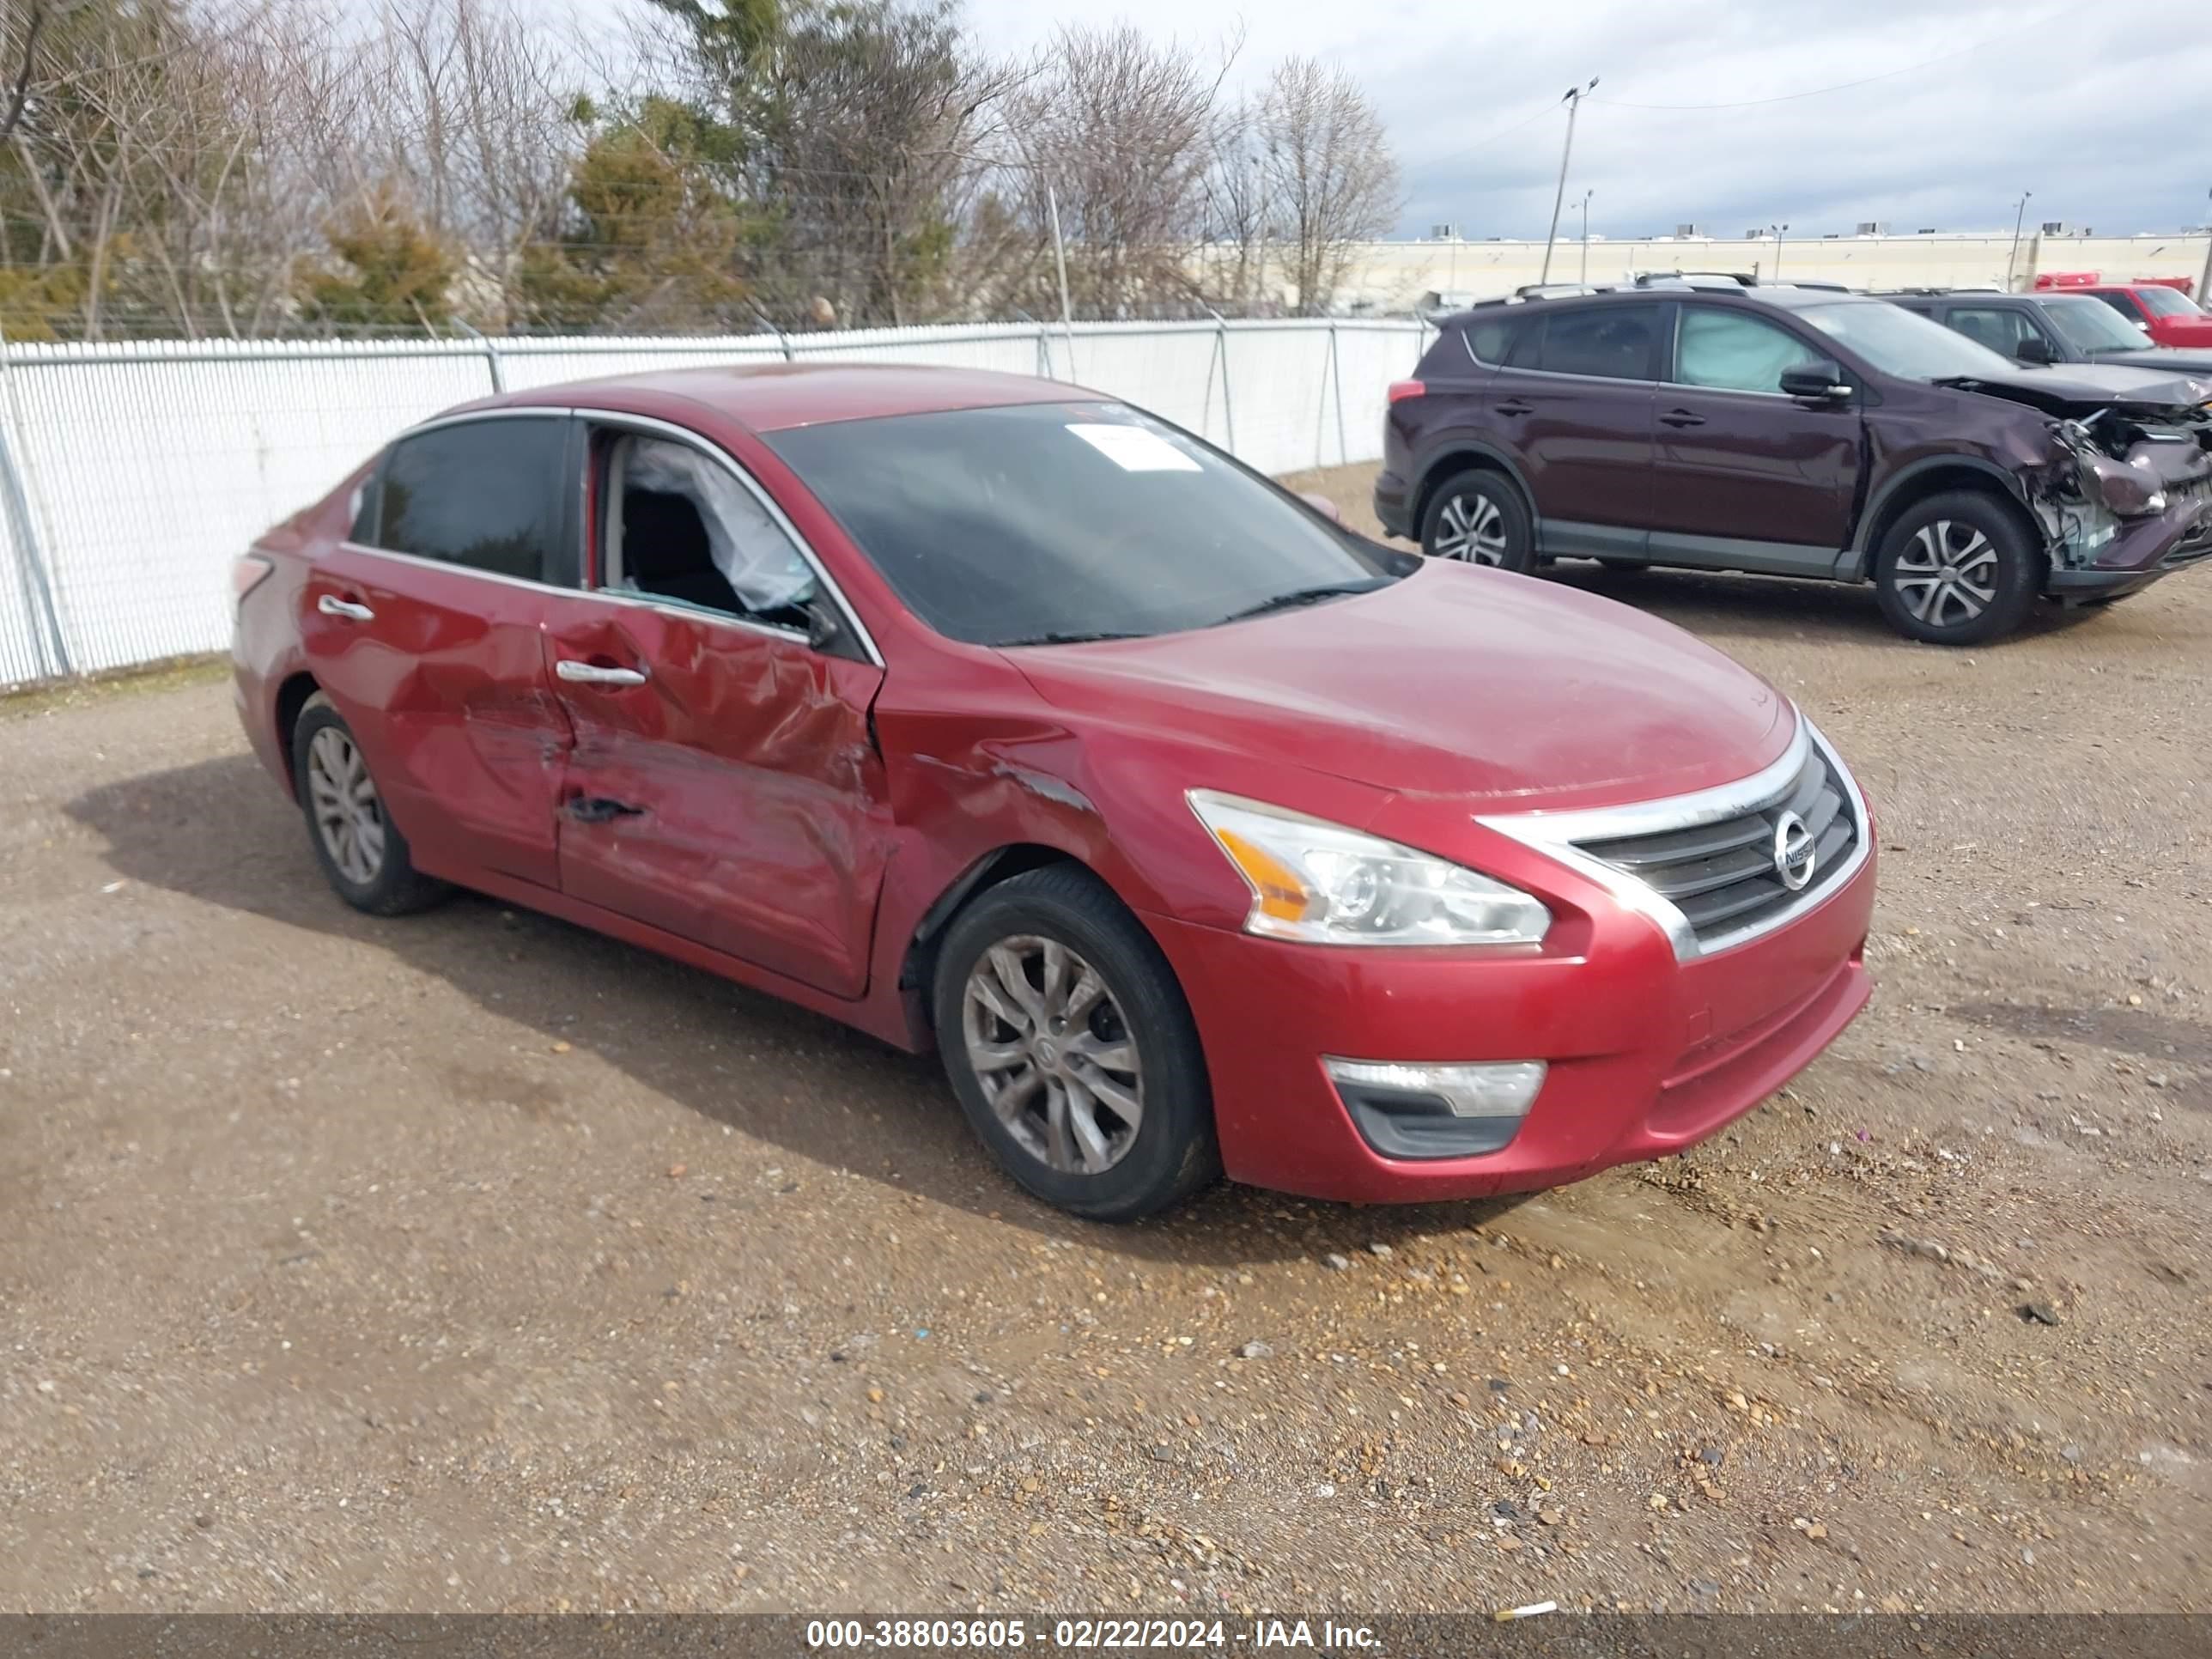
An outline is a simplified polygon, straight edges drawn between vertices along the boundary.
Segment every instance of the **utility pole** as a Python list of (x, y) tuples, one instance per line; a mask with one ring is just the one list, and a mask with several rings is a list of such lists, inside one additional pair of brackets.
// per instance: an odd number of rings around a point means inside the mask
[(1580, 280), (1583, 284), (1588, 285), (1589, 204), (1594, 191), (1592, 188), (1586, 190), (1581, 204), (1582, 213), (1581, 258)]
[(1585, 86), (1571, 88), (1563, 95), (1562, 100), (1570, 110), (1559, 175), (1540, 282), (1540, 285), (1548, 283), (1549, 270), (1564, 198), (1564, 191), (1571, 155), (1577, 115), (1581, 99), (1598, 84), (1598, 77), (1594, 76)]
[[(2212, 310), (2212, 216), (2208, 216), (2206, 227), (2207, 242), (2206, 256), (2194, 298), (2200, 306)], [(2208, 192), (2208, 198), (2212, 198), (2212, 192)]]
[(1048, 180), (1048, 205), (1058, 276), (1058, 283), (1068, 359), (1068, 373), (1072, 380), (1075, 372), (1071, 309), (1066, 266), (1065, 253), (1056, 199), (1056, 191)]
[(2024, 191), (2016, 210), (2015, 228), (2008, 256), (2005, 284), (2006, 291), (2013, 291), (2014, 283), (2017, 252), (2024, 222), (2025, 209), (2032, 197), (2032, 191)]
[(1776, 248), (1773, 272), (1774, 281), (1778, 284), (1781, 267), (1784, 236), (1789, 228), (1787, 221), (1778, 223), (1771, 223), (1768, 228), (1775, 238)]

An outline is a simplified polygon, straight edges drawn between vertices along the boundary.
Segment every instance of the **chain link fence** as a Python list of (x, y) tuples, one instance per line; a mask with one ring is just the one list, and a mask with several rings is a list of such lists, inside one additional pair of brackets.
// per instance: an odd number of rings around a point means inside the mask
[(1419, 322), (1306, 319), (1274, 322), (957, 325), (781, 337), (472, 338), (410, 341), (0, 345), (0, 685), (104, 672), (226, 648), (229, 635), (228, 564), (262, 529), (317, 498), (400, 428), (496, 389), (520, 392), (572, 380), (671, 368), (818, 360), (946, 365), (1039, 375), (1079, 384), (1147, 408), (1273, 474), (1377, 458), (1389, 381), (1410, 373), (1428, 337)]

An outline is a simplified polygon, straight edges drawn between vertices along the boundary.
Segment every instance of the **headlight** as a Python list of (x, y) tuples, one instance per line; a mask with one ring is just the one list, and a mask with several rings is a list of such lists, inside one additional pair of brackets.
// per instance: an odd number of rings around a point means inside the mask
[(1453, 863), (1348, 829), (1267, 805), (1206, 791), (1190, 791), (1187, 800), (1251, 890), (1254, 900), (1245, 921), (1246, 932), (1265, 936), (1331, 945), (1458, 945), (1540, 943), (1551, 925), (1551, 914), (1537, 898)]

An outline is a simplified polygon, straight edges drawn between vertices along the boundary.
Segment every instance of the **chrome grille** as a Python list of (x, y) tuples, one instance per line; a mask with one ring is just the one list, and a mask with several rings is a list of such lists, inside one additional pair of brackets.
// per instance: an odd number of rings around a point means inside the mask
[[(1684, 915), (1701, 951), (1721, 948), (1816, 900), (1853, 865), (1863, 832), (1848, 786), (1817, 743), (1793, 777), (1767, 799), (1725, 817), (1682, 827), (1629, 836), (1577, 840), (1577, 850), (1644, 884)], [(1788, 812), (1802, 819), (1814, 850), (1814, 867), (1803, 887), (1793, 889), (1784, 881), (1776, 854), (1778, 827)]]

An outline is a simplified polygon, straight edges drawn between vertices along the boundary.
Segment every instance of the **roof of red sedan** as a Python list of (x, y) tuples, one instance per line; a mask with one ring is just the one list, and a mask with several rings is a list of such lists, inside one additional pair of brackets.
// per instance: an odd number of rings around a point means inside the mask
[(757, 432), (866, 418), (1023, 404), (1097, 400), (1102, 394), (1060, 383), (996, 372), (935, 367), (838, 362), (708, 367), (664, 370), (566, 383), (488, 400), (492, 406), (548, 404), (586, 408), (617, 403), (633, 404), (638, 397), (665, 397), (708, 407)]

